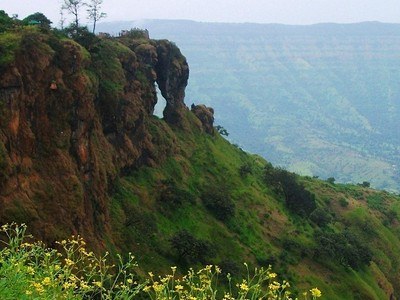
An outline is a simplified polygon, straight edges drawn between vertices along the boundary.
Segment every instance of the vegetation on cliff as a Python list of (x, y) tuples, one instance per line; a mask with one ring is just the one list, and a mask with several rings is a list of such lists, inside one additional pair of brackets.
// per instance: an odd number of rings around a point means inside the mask
[[(77, 36), (34, 26), (12, 26), (4, 32), (13, 42), (10, 48), (7, 39), (1, 40), (0, 49), (9, 49), (10, 57), (1, 67), (0, 90), (0, 219), (2, 223), (27, 223), (30, 231), (47, 245), (66, 239), (72, 234), (83, 236), (92, 250), (99, 253), (108, 250), (112, 259), (118, 260), (116, 253), (135, 253), (140, 267), (136, 272), (142, 278), (148, 270), (161, 274), (168, 274), (171, 266), (178, 265), (182, 277), (190, 267), (199, 268), (206, 264), (218, 265), (241, 282), (241, 262), (265, 268), (270, 265), (285, 279), (293, 284), (292, 291), (295, 296), (317, 285), (328, 299), (384, 299), (400, 296), (398, 268), (400, 264), (400, 204), (398, 195), (373, 190), (366, 186), (335, 184), (334, 180), (326, 181), (297, 175), (275, 167), (258, 156), (249, 154), (225, 140), (213, 127), (213, 109), (194, 104), (190, 111), (183, 102), (189, 71), (185, 58), (174, 44), (165, 40), (152, 40), (142, 31), (133, 30), (120, 37), (98, 37), (84, 31)], [(156, 83), (167, 103), (163, 119), (153, 115), (154, 107), (158, 100)]]

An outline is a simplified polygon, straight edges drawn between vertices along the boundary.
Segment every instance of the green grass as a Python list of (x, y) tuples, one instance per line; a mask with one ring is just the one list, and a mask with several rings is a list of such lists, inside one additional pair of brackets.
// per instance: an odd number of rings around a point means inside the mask
[[(323, 257), (322, 260), (313, 262), (317, 267), (315, 271), (303, 271), (314, 257), (316, 246), (314, 239), (314, 232), (321, 229), (309, 220), (288, 210), (282, 196), (276, 193), (273, 187), (265, 183), (263, 177), (263, 169), (266, 163), (263, 159), (246, 153), (230, 144), (219, 135), (213, 137), (201, 134), (194, 130), (189, 137), (184, 131), (170, 131), (162, 120), (153, 119), (151, 132), (162, 143), (172, 143), (180, 150), (176, 156), (168, 157), (159, 167), (143, 167), (121, 179), (120, 190), (114, 198), (121, 202), (128, 201), (138, 214), (148, 213), (156, 226), (151, 235), (142, 235), (138, 232), (120, 225), (115, 227), (117, 231), (122, 230), (126, 237), (124, 250), (135, 250), (143, 268), (163, 271), (171, 264), (180, 264), (168, 240), (179, 231), (185, 229), (192, 233), (196, 238), (210, 242), (213, 246), (215, 253), (209, 259), (210, 263), (246, 261), (256, 264), (264, 265), (272, 262), (286, 278), (293, 278), (293, 286), (315, 285), (323, 287), (326, 291), (328, 299), (356, 299), (361, 296), (379, 300), (383, 292), (375, 282), (375, 277), (368, 266), (353, 270), (334, 261), (331, 257)], [(370, 204), (379, 203), (384, 207), (398, 208), (398, 197), (389, 194), (385, 194), (355, 185), (329, 184), (321, 180), (303, 177), (298, 181), (315, 194), (318, 206), (331, 212), (334, 220), (323, 230), (339, 232), (346, 227), (353, 233), (358, 235), (362, 243), (369, 245), (379, 269), (390, 282), (395, 281), (394, 268), (391, 264), (397, 265), (396, 253), (400, 250), (398, 230), (394, 227), (385, 227), (380, 220), (384, 217), (379, 206)], [(200, 199), (203, 187), (226, 188), (235, 204), (235, 214), (232, 219), (222, 222), (209, 213)], [(165, 206), (157, 200), (160, 194), (160, 182), (167, 179), (175, 181), (178, 188), (186, 190), (192, 199), (175, 207)], [(241, 177), (239, 170), (245, 164), (250, 164), (252, 172)], [(140, 241), (142, 247), (129, 247), (130, 241)], [(116, 214), (126, 214), (123, 208), (115, 208)], [(343, 198), (350, 203), (345, 208), (340, 204)], [(382, 261), (390, 262), (387, 266), (378, 264)], [(369, 225), (372, 230), (365, 230)]]

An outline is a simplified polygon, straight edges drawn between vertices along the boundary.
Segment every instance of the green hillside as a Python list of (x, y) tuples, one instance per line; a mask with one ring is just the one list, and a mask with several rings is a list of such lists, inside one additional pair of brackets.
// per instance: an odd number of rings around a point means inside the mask
[(154, 38), (165, 37), (175, 41), (186, 55), (191, 66), (190, 84), (187, 92), (186, 103), (203, 102), (216, 109), (216, 122), (228, 129), (231, 141), (254, 153), (258, 153), (275, 164), (283, 166), (301, 174), (326, 178), (333, 176), (341, 182), (359, 183), (367, 180), (376, 188), (399, 191), (399, 160), (400, 72), (400, 25), (375, 23), (347, 24), (321, 24), (309, 26), (291, 26), (272, 24), (234, 24), (200, 23), (185, 21), (153, 21), (104, 23), (100, 30), (114, 32), (120, 29), (136, 26), (149, 29)]
[[(218, 265), (240, 283), (246, 276), (245, 262), (250, 266), (267, 268), (270, 264), (279, 275), (279, 281), (288, 280), (295, 295), (300, 297), (302, 292), (318, 286), (325, 299), (392, 299), (400, 297), (400, 197), (392, 193), (370, 189), (367, 182), (363, 185), (337, 184), (333, 178), (326, 180), (298, 175), (274, 166), (259, 155), (251, 154), (227, 141), (213, 126), (213, 109), (200, 105), (189, 108), (183, 103), (189, 71), (186, 59), (175, 44), (166, 40), (152, 40), (141, 30), (132, 30), (120, 37), (94, 36), (83, 28), (69, 32), (38, 26), (29, 26), (7, 18), (0, 10), (6, 26), (1, 28), (0, 49), (5, 54), (0, 66), (0, 223), (26, 223), (30, 232), (43, 241), (36, 255), (28, 257), (28, 267), (14, 258), (26, 259), (19, 250), (9, 252), (16, 240), (0, 247), (0, 292), (13, 290), (12, 283), (23, 285), (21, 266), (25, 271), (47, 257), (45, 247), (63, 247), (63, 240), (74, 234), (84, 237), (89, 249), (101, 254), (108, 250), (112, 259), (117, 260), (117, 253), (130, 258), (129, 251), (134, 254), (139, 264), (136, 275), (128, 280), (148, 278), (149, 271), (159, 274), (170, 274), (171, 266), (178, 266), (178, 277), (208, 264)], [(167, 104), (162, 118), (153, 114), (157, 99), (156, 84)], [(79, 295), (69, 286), (56, 289), (70, 293), (72, 298), (91, 298), (90, 294)], [(41, 286), (50, 286), (49, 280), (43, 274)], [(70, 267), (71, 256), (58, 265)], [(77, 283), (80, 270), (69, 274)], [(221, 280), (222, 292), (230, 284)], [(1, 241), (7, 239), (2, 226)], [(49, 268), (52, 274), (57, 274), (57, 270)], [(31, 294), (23, 294), (29, 300)]]
[[(351, 185), (333, 184), (311, 178), (294, 176), (296, 184), (291, 182), (289, 173), (273, 168), (260, 157), (245, 153), (219, 136), (188, 135), (172, 131), (169, 136), (182, 150), (181, 154), (168, 160), (158, 168), (143, 168), (120, 179), (117, 191), (112, 200), (112, 216), (115, 239), (123, 251), (133, 251), (144, 268), (162, 272), (170, 266), (177, 264), (184, 268), (198, 262), (212, 262), (234, 274), (239, 274), (243, 260), (252, 265), (273, 265), (276, 271), (291, 282), (295, 283), (296, 289), (303, 290), (310, 286), (318, 286), (323, 292), (327, 299), (387, 299), (393, 290), (397, 292), (400, 243), (400, 236), (398, 216), (400, 205), (399, 198), (387, 193)], [(184, 255), (180, 246), (171, 242), (185, 230), (194, 238), (205, 243), (203, 253), (192, 252)], [(295, 205), (291, 207), (290, 189), (296, 190), (299, 185), (294, 197)], [(311, 193), (302, 196), (303, 187)], [(163, 123), (163, 120), (153, 119), (154, 124)]]

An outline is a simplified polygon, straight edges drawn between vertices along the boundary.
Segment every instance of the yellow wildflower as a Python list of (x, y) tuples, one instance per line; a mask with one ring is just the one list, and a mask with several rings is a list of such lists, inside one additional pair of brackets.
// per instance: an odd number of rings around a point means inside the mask
[(33, 283), (33, 286), (39, 294), (42, 294), (44, 291), (44, 289), (41, 283)]
[(70, 266), (74, 264), (74, 261), (71, 260), (67, 258), (65, 258), (65, 264), (68, 266)]
[(181, 285), (176, 285), (175, 288), (176, 292), (177, 291), (183, 290), (184, 287)]
[(318, 298), (322, 296), (322, 295), (321, 291), (317, 288), (313, 288), (311, 289), (310, 290), (311, 294), (314, 298)]
[(45, 277), (42, 282), (42, 284), (46, 286), (46, 285), (50, 285), (51, 284), (51, 280), (50, 277)]
[(28, 266), (27, 269), (26, 268), (28, 274), (33, 275), (35, 272), (34, 268), (30, 266)]
[(244, 282), (242, 283), (241, 283), (239, 287), (240, 287), (240, 289), (244, 291), (248, 291), (249, 289), (248, 285)]

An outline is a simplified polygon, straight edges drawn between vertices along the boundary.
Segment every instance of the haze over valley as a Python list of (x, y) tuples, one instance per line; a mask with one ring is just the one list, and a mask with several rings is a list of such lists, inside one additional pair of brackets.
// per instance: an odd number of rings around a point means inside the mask
[(360, 183), (367, 180), (373, 187), (395, 191), (399, 190), (400, 136), (400, 25), (371, 22), (356, 24), (321, 24), (306, 26), (295, 26), (272, 24), (231, 24), (203, 23), (187, 21), (146, 20), (134, 22), (101, 23), (99, 30), (116, 33), (121, 29), (134, 27), (147, 28), (153, 38), (167, 38), (176, 42), (185, 54), (191, 67), (190, 82), (186, 94), (186, 103), (205, 103), (215, 108), (216, 123), (226, 128), (230, 134), (229, 139), (244, 149), (261, 155), (275, 164), (304, 175), (335, 178), (341, 182)]

